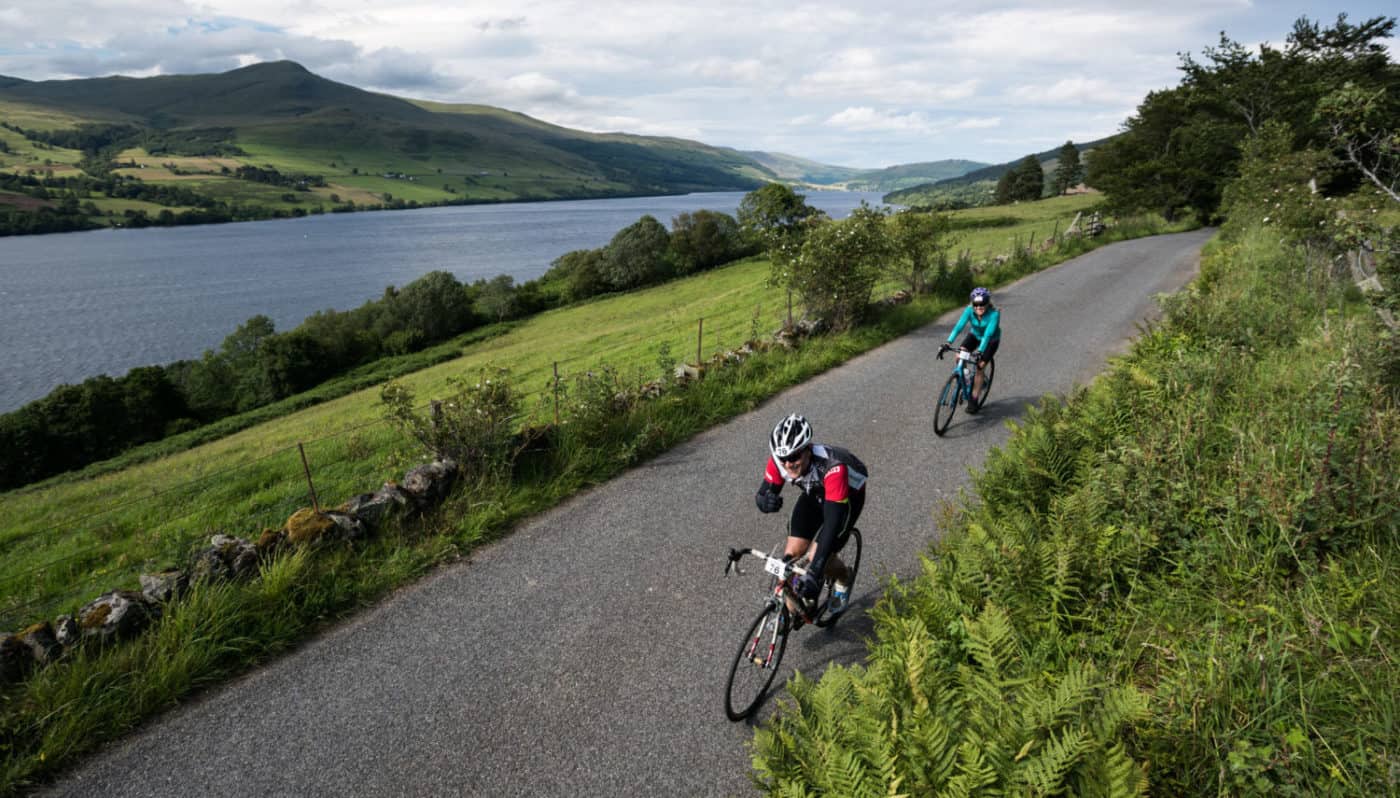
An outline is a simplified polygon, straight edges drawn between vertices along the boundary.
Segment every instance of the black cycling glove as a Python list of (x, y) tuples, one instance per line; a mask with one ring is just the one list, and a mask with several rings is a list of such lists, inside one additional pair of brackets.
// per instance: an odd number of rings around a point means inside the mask
[(766, 481), (763, 486), (759, 489), (756, 495), (756, 504), (759, 510), (764, 513), (774, 513), (781, 509), (783, 502), (781, 495), (771, 489)]
[(794, 588), (800, 597), (806, 601), (815, 601), (819, 596), (823, 581), (810, 570), (808, 571), (795, 579), (793, 585)]

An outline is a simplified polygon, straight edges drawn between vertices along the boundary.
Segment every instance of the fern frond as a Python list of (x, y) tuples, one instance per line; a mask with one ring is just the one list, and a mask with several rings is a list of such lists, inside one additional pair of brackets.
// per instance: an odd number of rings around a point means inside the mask
[(1001, 683), (1004, 674), (1011, 665), (1019, 660), (1016, 632), (1006, 612), (997, 605), (988, 603), (977, 618), (967, 625), (967, 639), (963, 642), (967, 652), (994, 682)]
[(1087, 731), (1080, 729), (1065, 729), (1058, 735), (1052, 734), (1047, 737), (1037, 752), (1018, 763), (1015, 770), (1015, 781), (1031, 788), (1035, 793), (1048, 794), (1064, 792), (1065, 778), (1077, 761), (1091, 747)]

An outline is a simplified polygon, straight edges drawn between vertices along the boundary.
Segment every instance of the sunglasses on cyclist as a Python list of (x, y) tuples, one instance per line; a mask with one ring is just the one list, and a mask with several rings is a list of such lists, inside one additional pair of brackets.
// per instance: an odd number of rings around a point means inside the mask
[(990, 303), (984, 302), (975, 302), (971, 303), (974, 308), (984, 309), (988, 307)]
[(793, 465), (797, 464), (808, 450), (804, 448), (785, 457), (780, 458), (782, 463), (786, 465)]

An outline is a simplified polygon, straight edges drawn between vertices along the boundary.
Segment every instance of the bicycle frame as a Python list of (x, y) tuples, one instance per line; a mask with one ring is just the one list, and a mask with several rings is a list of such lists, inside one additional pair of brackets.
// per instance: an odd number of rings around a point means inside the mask
[[(825, 581), (821, 597), (814, 603), (803, 601), (791, 585), (793, 577), (807, 574), (811, 566), (802, 559), (791, 559), (752, 548), (730, 548), (725, 571), (726, 576), (732, 571), (744, 573), (737, 565), (744, 556), (757, 557), (773, 580), (757, 616), (749, 627), (736, 652), (730, 668), (725, 694), (725, 710), (730, 720), (737, 721), (749, 716), (762, 702), (778, 671), (790, 634), (807, 622), (819, 627), (830, 627), (845, 610), (849, 602), (829, 615), (834, 581)], [(847, 561), (847, 590), (853, 589), (859, 570), (863, 545), (860, 530), (851, 526), (839, 550), (850, 551), (854, 542), (854, 559)]]
[[(994, 366), (994, 362), (990, 357), (979, 367), (978, 354), (964, 349), (952, 350), (951, 345), (940, 349), (940, 354), (945, 351), (955, 351), (955, 361), (952, 372), (938, 395), (934, 408), (933, 429), (936, 435), (943, 436), (958, 406), (965, 405), (967, 414), (977, 413), (990, 389)], [(981, 395), (974, 398), (974, 390), (979, 373), (983, 380)]]
[[(791, 607), (804, 607), (805, 602), (794, 593), (790, 585), (791, 577), (804, 575), (808, 570), (797, 564), (800, 560), (789, 560), (755, 549), (731, 549), (726, 570), (726, 576), (732, 571), (740, 575), (744, 573), (738, 566), (739, 559), (746, 555), (760, 559), (763, 563), (765, 572), (775, 577), (776, 582), (767, 600), (771, 604), (781, 605), (780, 609), (791, 614)], [(812, 619), (804, 617), (804, 622)]]
[(953, 367), (954, 374), (957, 376), (960, 396), (965, 403), (970, 403), (972, 399), (972, 393), (977, 365), (977, 358), (974, 353), (961, 349), (956, 352), (957, 359)]

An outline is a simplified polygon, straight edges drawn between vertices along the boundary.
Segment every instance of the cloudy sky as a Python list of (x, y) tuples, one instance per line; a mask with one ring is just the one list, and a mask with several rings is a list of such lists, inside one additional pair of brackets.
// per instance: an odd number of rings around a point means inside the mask
[(1076, 0), (832, 2), (828, 0), (685, 0), (518, 0), (514, 2), (386, 0), (0, 0), (0, 74), (36, 80), (124, 74), (134, 76), (221, 71), (260, 61), (291, 59), (330, 79), (401, 96), (497, 105), (577, 129), (680, 136), (719, 145), (782, 152), (838, 165), (869, 167), (952, 158), (1000, 163), (1071, 140), (1086, 141), (1114, 133), (1148, 91), (1177, 84), (1180, 52), (1200, 53), (1224, 32), (1239, 42), (1280, 44), (1300, 15), (1329, 24), (1343, 11), (1353, 23), (1396, 12), (1393, 4), (1230, 0)]

